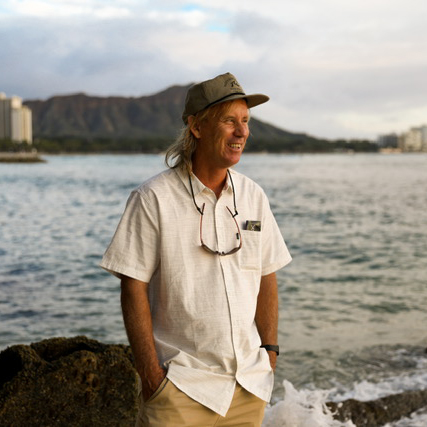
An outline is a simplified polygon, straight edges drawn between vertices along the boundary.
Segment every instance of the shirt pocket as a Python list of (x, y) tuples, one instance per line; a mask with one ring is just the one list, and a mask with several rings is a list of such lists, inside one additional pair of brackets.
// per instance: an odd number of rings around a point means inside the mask
[(243, 270), (261, 270), (261, 232), (242, 230), (242, 248), (239, 252), (240, 258), (240, 268)]

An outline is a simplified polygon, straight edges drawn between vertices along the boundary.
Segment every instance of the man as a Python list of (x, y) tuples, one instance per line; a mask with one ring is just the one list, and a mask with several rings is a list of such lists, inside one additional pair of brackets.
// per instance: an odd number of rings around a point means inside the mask
[(183, 115), (184, 127), (181, 135), (165, 156), (169, 169), (146, 182), (132, 193), (113, 239), (104, 256), (101, 266), (121, 278), (121, 298), (124, 321), (141, 384), (141, 403), (137, 426), (261, 426), (266, 402), (270, 400), (277, 354), (278, 293), (275, 272), (289, 262), (291, 258), (270, 209), (266, 196), (256, 183), (229, 168), (239, 161), (249, 134), (249, 108), (268, 101), (265, 95), (246, 95), (233, 75), (227, 73), (191, 87), (188, 92)]

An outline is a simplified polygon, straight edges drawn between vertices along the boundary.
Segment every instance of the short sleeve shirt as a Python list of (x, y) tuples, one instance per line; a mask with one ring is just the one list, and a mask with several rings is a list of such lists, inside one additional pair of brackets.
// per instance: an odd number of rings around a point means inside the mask
[[(257, 184), (240, 173), (230, 170), (234, 191), (229, 178), (219, 198), (192, 174), (191, 179), (196, 204), (201, 208), (204, 204), (203, 220), (193, 201), (188, 173), (180, 169), (169, 169), (146, 182), (131, 194), (115, 234), (100, 265), (116, 276), (125, 275), (149, 284), (149, 295), (155, 343), (159, 360), (167, 369), (167, 378), (190, 397), (225, 417), (233, 397), (236, 381), (247, 390), (265, 401), (270, 401), (274, 378), (267, 351), (260, 348), (261, 342), (254, 319), (261, 277), (277, 271), (292, 260), (272, 213), (265, 193)], [(227, 256), (220, 256), (209, 253), (201, 247), (201, 234), (206, 245), (213, 250), (227, 252), (242, 243), (242, 250)], [(238, 214), (235, 218), (240, 229), (240, 235), (228, 208), (234, 213), (234, 195)], [(246, 221), (257, 224), (254, 230), (248, 229)]]

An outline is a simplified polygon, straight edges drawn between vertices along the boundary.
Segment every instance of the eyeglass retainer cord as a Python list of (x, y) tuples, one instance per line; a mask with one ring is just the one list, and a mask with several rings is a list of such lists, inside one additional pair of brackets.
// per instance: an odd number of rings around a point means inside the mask
[[(235, 212), (232, 216), (233, 218), (237, 216), (238, 214), (236, 206), (235, 190), (233, 181), (231, 175), (230, 171), (227, 168), (227, 173), (230, 179), (231, 185), (232, 185), (233, 197), (234, 210)], [(199, 213), (202, 215), (205, 213), (200, 209), (195, 200), (194, 190), (192, 184), (191, 175), (189, 172), (189, 180), (192, 197), (195, 206)]]

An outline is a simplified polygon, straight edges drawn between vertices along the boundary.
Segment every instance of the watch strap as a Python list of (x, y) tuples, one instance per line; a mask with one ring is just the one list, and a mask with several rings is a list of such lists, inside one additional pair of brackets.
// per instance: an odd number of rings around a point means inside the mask
[(259, 347), (264, 348), (268, 351), (274, 351), (278, 356), (279, 354), (279, 346), (277, 345), (271, 345), (265, 344), (267, 345), (262, 345)]

